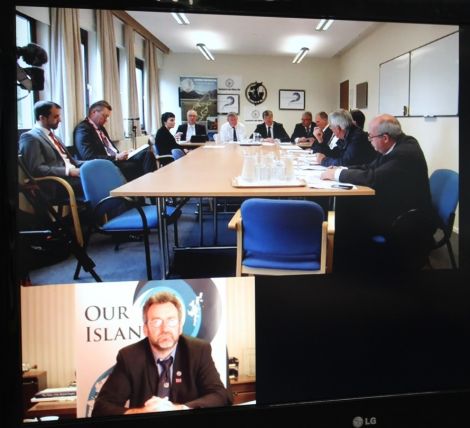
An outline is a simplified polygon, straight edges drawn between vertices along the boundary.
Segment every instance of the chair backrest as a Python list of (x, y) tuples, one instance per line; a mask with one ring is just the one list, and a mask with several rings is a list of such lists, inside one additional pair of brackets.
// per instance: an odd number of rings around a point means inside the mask
[(321, 249), (322, 223), (324, 219), (324, 212), (320, 205), (311, 201), (289, 200), (275, 200), (254, 198), (243, 202), (241, 206), (241, 213), (243, 225), (243, 250), (261, 254), (272, 254), (280, 257), (310, 254), (320, 255)]
[(110, 191), (126, 183), (126, 180), (116, 165), (112, 162), (108, 160), (97, 159), (95, 160), (87, 161), (80, 167), (80, 176), (85, 198), (93, 209), (101, 199), (110, 196)]
[(452, 227), (451, 222), (453, 222), (454, 215), (459, 199), (459, 174), (453, 170), (445, 169), (439, 169), (434, 171), (430, 177), (430, 187), (432, 202), (434, 208), (439, 217), (442, 222), (444, 227)]
[(171, 153), (173, 157), (175, 161), (176, 160), (184, 156), (185, 154), (183, 150), (181, 149), (173, 149), (172, 148)]

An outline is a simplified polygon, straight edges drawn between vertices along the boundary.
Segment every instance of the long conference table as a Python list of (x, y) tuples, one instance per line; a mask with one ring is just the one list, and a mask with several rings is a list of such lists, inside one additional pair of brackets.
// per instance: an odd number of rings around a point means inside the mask
[(284, 198), (295, 197), (312, 197), (325, 196), (332, 197), (371, 196), (375, 194), (374, 190), (368, 187), (360, 186), (349, 190), (328, 188), (324, 189), (312, 188), (307, 186), (289, 187), (235, 187), (231, 184), (233, 179), (241, 174), (243, 162), (243, 154), (248, 151), (261, 150), (262, 152), (279, 151), (279, 147), (274, 146), (242, 147), (236, 144), (226, 144), (220, 145), (207, 143), (206, 145), (191, 151), (179, 159), (153, 172), (140, 177), (115, 189), (111, 192), (111, 196), (153, 197), (157, 198), (157, 205), (159, 224), (159, 242), (162, 279), (166, 278), (169, 265), (168, 255), (166, 250), (167, 246), (166, 207), (165, 199), (171, 197), (215, 197), (280, 197)]

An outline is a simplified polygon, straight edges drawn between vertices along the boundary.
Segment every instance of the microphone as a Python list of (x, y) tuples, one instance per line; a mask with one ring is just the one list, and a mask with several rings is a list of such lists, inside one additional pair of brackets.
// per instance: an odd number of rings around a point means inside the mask
[(140, 120), (140, 118), (138, 117), (134, 118), (126, 118), (125, 120), (133, 121), (136, 120)]

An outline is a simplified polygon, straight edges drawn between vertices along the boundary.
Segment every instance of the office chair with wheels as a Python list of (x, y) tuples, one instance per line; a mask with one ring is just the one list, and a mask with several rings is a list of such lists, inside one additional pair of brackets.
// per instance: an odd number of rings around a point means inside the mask
[(452, 233), (453, 226), (455, 218), (455, 213), (459, 200), (459, 173), (448, 169), (439, 169), (434, 171), (430, 177), (430, 188), (433, 207), (437, 216), (437, 227), (442, 231), (442, 238), (434, 240), (433, 250), (446, 245), (451, 263), (452, 268), (456, 269), (457, 265), (450, 240)]
[[(112, 190), (126, 183), (125, 178), (117, 167), (110, 161), (98, 159), (86, 162), (81, 168), (80, 175), (86, 200), (89, 205), (91, 221), (94, 225), (87, 235), (85, 243), (87, 246), (90, 234), (94, 231), (119, 237), (134, 235), (141, 235), (144, 241), (147, 276), (150, 281), (152, 277), (149, 243), (149, 234), (151, 230), (155, 230), (158, 226), (157, 206), (141, 206), (131, 198), (109, 196)], [(180, 208), (167, 207), (166, 215), (168, 224), (176, 222), (181, 213)], [(77, 264), (75, 278), (79, 278), (80, 264)]]
[(334, 234), (334, 213), (329, 214), (329, 220), (325, 222), (323, 209), (316, 203), (311, 201), (258, 199), (254, 198), (243, 202), (240, 209), (230, 221), (229, 228), (237, 230), (237, 256), (236, 275), (248, 274), (269, 275), (280, 275), (319, 274), (332, 270), (332, 250)]

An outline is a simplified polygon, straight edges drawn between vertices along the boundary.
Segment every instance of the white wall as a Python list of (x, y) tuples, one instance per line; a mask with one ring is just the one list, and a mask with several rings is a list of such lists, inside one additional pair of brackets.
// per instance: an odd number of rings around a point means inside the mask
[[(397, 24), (387, 23), (380, 26), (339, 58), (339, 75), (335, 86), (339, 88), (339, 82), (349, 79), (349, 87), (355, 89), (357, 83), (368, 82), (368, 109), (361, 109), (369, 120), (379, 113), (379, 64), (458, 30), (457, 26), (446, 26), (415, 24)], [(399, 118), (404, 132), (417, 138), (427, 160), (429, 175), (437, 168), (447, 168), (458, 171), (459, 153), (459, 117), (408, 118)], [(455, 224), (455, 229), (458, 230), (458, 215)]]
[[(294, 110), (279, 110), (279, 89), (305, 89), (306, 99), (305, 109), (315, 113), (322, 110), (329, 112), (337, 107), (337, 68), (338, 60), (306, 59), (300, 64), (292, 64), (292, 57), (217, 55), (215, 62), (205, 60), (201, 54), (171, 54), (163, 56), (163, 61), (159, 61), (160, 75), (160, 94), (161, 112), (170, 111), (175, 112), (178, 124), (181, 117), (181, 111), (178, 105), (178, 89), (180, 76), (193, 76), (216, 77), (223, 75), (242, 76), (242, 83), (240, 97), (240, 120), (244, 121), (243, 115), (245, 107), (252, 106), (245, 97), (245, 89), (248, 84), (255, 81), (262, 81), (266, 88), (268, 95), (266, 101), (258, 106), (262, 110), (271, 109), (274, 113), (274, 119), (278, 122), (282, 122), (289, 135), (293, 132), (295, 124), (300, 122), (302, 111)], [(251, 133), (255, 129), (255, 124), (247, 124), (247, 132)], [(224, 118), (219, 125), (225, 122)]]

